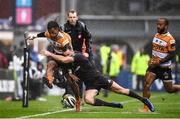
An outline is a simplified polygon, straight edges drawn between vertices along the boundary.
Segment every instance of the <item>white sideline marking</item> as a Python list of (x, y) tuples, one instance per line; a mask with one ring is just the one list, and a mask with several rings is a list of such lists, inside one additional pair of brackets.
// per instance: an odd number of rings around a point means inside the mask
[[(74, 109), (63, 109), (65, 110), (61, 110), (49, 112), (43, 113), (32, 115), (18, 117), (15, 119), (22, 119), (34, 117), (41, 116), (43, 116), (52, 114), (66, 112), (76, 110)], [(140, 100), (134, 99), (130, 99), (132, 100), (128, 100), (120, 103), (122, 103), (122, 104), (134, 102), (138, 102)], [(160, 113), (153, 112), (153, 113), (150, 112), (146, 113), (137, 112), (137, 113), (130, 112), (130, 114), (160, 114)], [(153, 98), (157, 98), (163, 96), (161, 95), (157, 96), (152, 96), (151, 99)], [(84, 108), (82, 106), (82, 109), (85, 109), (85, 108), (88, 109), (88, 107), (84, 107)], [(88, 112), (91, 113), (101, 113), (99, 112)], [(125, 114), (125, 112), (120, 112), (123, 114), (124, 113)], [(87, 113), (85, 112), (79, 112), (82, 113)], [(127, 112), (126, 112), (127, 115), (129, 113)], [(110, 119), (114, 119), (112, 118), (107, 118)], [(91, 119), (95, 119), (97, 118), (93, 118)], [(90, 106), (89, 108), (91, 108)], [(98, 108), (97, 106), (96, 108)], [(75, 119), (74, 117), (73, 119)]]
[(50, 112), (38, 114), (25, 116), (15, 118), (18, 119), (22, 119), (34, 117), (41, 116), (45, 116), (46, 115), (58, 113), (70, 111), (73, 111), (75, 109), (63, 109), (65, 110), (61, 110)]

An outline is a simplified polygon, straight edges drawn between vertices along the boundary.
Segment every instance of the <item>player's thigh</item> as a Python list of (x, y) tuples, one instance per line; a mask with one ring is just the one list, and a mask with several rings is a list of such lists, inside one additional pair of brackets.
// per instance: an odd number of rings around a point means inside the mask
[(164, 68), (163, 67), (162, 72), (160, 76), (162, 77), (160, 77), (162, 80), (165, 88), (167, 92), (171, 93), (174, 89), (173, 90), (172, 77), (171, 72), (172, 72), (170, 68)]
[(119, 93), (125, 94), (128, 93), (128, 89), (125, 88), (121, 86), (115, 82), (113, 80), (112, 87), (111, 85), (110, 90), (114, 92)]

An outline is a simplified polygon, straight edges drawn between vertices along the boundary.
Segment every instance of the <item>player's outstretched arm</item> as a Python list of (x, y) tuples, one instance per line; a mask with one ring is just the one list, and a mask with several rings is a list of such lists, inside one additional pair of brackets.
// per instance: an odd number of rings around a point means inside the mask
[(70, 56), (68, 56), (56, 55), (46, 50), (41, 50), (40, 54), (45, 55), (43, 56), (51, 57), (56, 60), (64, 63), (70, 63), (74, 61), (74, 57)]
[(38, 35), (30, 34), (27, 30), (24, 34), (24, 36), (26, 41), (30, 40), (34, 40), (37, 36)]
[(46, 37), (45, 32), (43, 32), (36, 34), (30, 34), (27, 30), (24, 34), (25, 39), (28, 41), (29, 40), (33, 40), (38, 37)]

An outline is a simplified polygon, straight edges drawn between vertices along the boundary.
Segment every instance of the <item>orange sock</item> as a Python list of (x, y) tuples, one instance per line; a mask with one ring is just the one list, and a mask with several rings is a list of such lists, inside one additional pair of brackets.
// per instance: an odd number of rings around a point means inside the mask
[(50, 75), (47, 75), (47, 79), (51, 85), (53, 83), (54, 77)]
[(81, 98), (77, 98), (76, 101), (76, 112), (80, 112), (81, 110)]

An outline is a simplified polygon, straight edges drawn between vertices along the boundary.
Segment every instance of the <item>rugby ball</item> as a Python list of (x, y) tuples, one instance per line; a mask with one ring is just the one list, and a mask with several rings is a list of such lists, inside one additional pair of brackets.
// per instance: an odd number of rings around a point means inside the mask
[(62, 99), (62, 103), (64, 108), (74, 108), (75, 106), (76, 101), (75, 97), (70, 94), (65, 94)]

